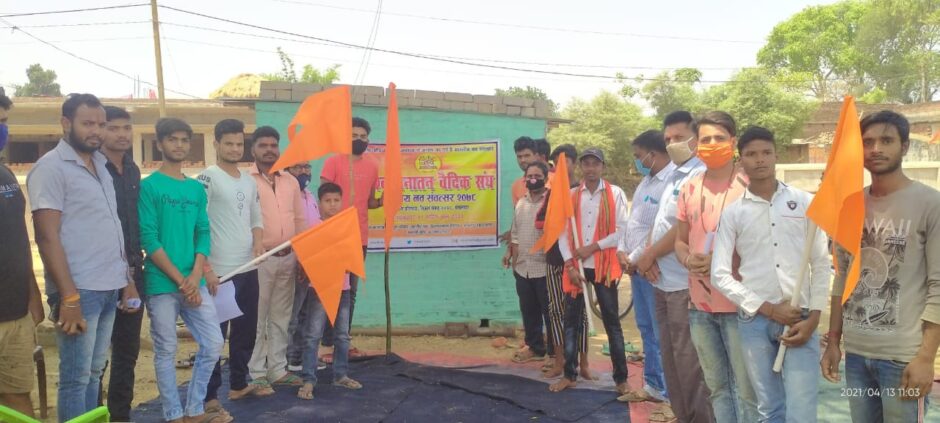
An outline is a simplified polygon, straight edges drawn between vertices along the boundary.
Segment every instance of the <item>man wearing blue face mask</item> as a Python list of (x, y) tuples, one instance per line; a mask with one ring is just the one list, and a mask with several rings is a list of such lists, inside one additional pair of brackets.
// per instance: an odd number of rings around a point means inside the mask
[(619, 244), (618, 254), (627, 266), (623, 268), (631, 278), (635, 320), (642, 337), (644, 353), (644, 384), (642, 389), (627, 392), (619, 400), (627, 402), (639, 402), (648, 401), (660, 403), (668, 402), (665, 382), (659, 348), (659, 334), (655, 313), (654, 296), (652, 284), (658, 283), (658, 270), (654, 267), (646, 276), (636, 272), (636, 268), (623, 258), (638, 250), (642, 250), (648, 241), (659, 206), (660, 199), (669, 179), (676, 166), (669, 158), (662, 131), (649, 130), (639, 135), (632, 143), (636, 169), (643, 177), (634, 194), (627, 229)]
[[(0, 405), (14, 409), (28, 416), (34, 416), (30, 395), (33, 385), (34, 369), (32, 355), (35, 344), (35, 327), (45, 318), (40, 293), (33, 271), (31, 253), (25, 218), (25, 197), (16, 177), (10, 169), (0, 163), (0, 231), (3, 235), (3, 241), (0, 245), (0, 269), (4, 269), (0, 276), (0, 324), (0, 362), (5, 363), (0, 369)], [(7, 116), (13, 102), (0, 89), (0, 152), (5, 147), (8, 137)]]
[[(309, 280), (302, 269), (297, 270), (294, 299), (291, 318), (288, 328), (288, 337), (289, 341), (287, 350), (288, 370), (294, 372), (301, 372), (302, 364), (304, 341), (309, 326), (306, 311), (306, 304), (312, 300), (308, 295)], [(308, 188), (311, 180), (311, 167), (309, 163), (303, 162), (290, 167), (286, 170), (296, 178), (300, 186), (300, 191), (308, 229), (322, 222), (317, 202), (317, 196), (311, 193)], [(329, 335), (329, 345), (332, 345), (332, 331), (328, 328), (324, 332), (324, 341)]]

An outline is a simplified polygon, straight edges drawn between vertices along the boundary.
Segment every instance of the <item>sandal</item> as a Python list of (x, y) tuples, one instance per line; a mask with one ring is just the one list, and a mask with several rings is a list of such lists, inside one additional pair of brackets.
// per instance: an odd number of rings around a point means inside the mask
[(193, 421), (199, 423), (229, 423), (235, 419), (230, 416), (225, 416), (219, 413), (211, 413), (207, 412), (200, 416), (194, 416), (195, 418), (199, 418), (199, 420), (188, 420), (191, 418), (187, 418), (183, 420), (189, 421)]
[(362, 388), (362, 385), (358, 382), (352, 379), (345, 375), (342, 379), (333, 382), (333, 386), (340, 386), (348, 389), (357, 390)]
[(251, 395), (257, 397), (264, 397), (269, 396), (274, 394), (275, 392), (269, 382), (264, 378), (261, 378), (253, 380), (248, 384), (254, 388), (250, 392)]
[(175, 368), (179, 369), (185, 369), (193, 367), (195, 362), (195, 353), (191, 353), (188, 359), (176, 360)]
[(512, 356), (512, 361), (516, 363), (525, 363), (535, 361), (540, 361), (544, 360), (545, 356), (537, 356), (529, 350), (527, 348), (526, 350), (518, 351)]
[(225, 418), (230, 418), (233, 419), (228, 421), (232, 421), (235, 418), (226, 410), (222, 407), (221, 403), (217, 400), (213, 400), (208, 402), (207, 402), (204, 408), (204, 413), (214, 413), (219, 415)]
[(314, 384), (305, 384), (298, 390), (297, 397), (306, 400), (312, 400), (314, 397), (313, 392), (314, 388)]
[(665, 423), (672, 422), (677, 420), (676, 416), (669, 405), (663, 403), (663, 405), (652, 411), (649, 417), (649, 422)]
[(663, 402), (653, 397), (648, 393), (644, 390), (632, 390), (625, 393), (616, 399), (621, 402), (655, 402)]
[(303, 380), (296, 375), (291, 373), (287, 373), (287, 374), (279, 379), (272, 384), (275, 385), (299, 386), (303, 386)]

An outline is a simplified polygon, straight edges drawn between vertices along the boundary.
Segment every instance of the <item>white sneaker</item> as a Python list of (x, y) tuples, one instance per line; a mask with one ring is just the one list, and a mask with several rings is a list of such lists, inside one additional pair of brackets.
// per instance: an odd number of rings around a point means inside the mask
[(302, 371), (302, 365), (296, 365), (288, 364), (287, 369), (288, 371), (293, 372), (298, 372)]

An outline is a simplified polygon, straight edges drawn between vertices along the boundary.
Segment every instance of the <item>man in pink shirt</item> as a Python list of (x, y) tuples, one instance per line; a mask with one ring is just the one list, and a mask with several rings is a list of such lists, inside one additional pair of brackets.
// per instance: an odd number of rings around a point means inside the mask
[[(364, 258), (367, 252), (368, 236), (368, 210), (382, 207), (382, 198), (374, 198), (379, 175), (377, 158), (371, 157), (365, 153), (369, 143), (370, 125), (365, 119), (354, 117), (352, 121), (352, 156), (335, 155), (328, 158), (324, 163), (320, 176), (320, 183), (332, 182), (340, 186), (343, 192), (343, 202), (344, 208), (355, 206), (358, 213)], [(350, 309), (349, 316), (351, 329), (359, 278), (355, 275), (351, 275), (349, 295), (350, 301)], [(356, 355), (359, 351), (352, 347), (349, 354)], [(352, 163), (352, 184), (350, 176), (350, 163)]]
[[(308, 294), (309, 281), (304, 271), (298, 267), (296, 279), (293, 308), (290, 322), (288, 327), (289, 341), (287, 353), (289, 371), (298, 372), (302, 371), (302, 363), (304, 339), (309, 328), (308, 317), (305, 311), (306, 304), (310, 301)], [(311, 178), (311, 167), (309, 163), (303, 162), (290, 167), (286, 170), (296, 178), (300, 186), (301, 196), (304, 206), (307, 228), (311, 228), (321, 223), (321, 218), (316, 197), (307, 189)]]
[[(709, 278), (714, 239), (721, 214), (725, 207), (739, 199), (747, 189), (747, 177), (733, 161), (736, 130), (735, 120), (726, 112), (714, 111), (706, 114), (695, 123), (695, 134), (698, 139), (697, 156), (705, 163), (707, 170), (683, 185), (677, 203), (676, 257), (689, 270), (690, 302), (689, 318), (692, 341), (697, 352), (706, 383), (710, 390), (715, 419), (720, 422), (758, 422), (756, 396), (747, 374), (738, 326), (738, 312), (736, 306), (711, 285)], [(734, 260), (736, 270), (738, 260)]]
[[(300, 378), (287, 372), (288, 329), (293, 303), (297, 258), (290, 247), (276, 253), (258, 266), (259, 283), (258, 327), (255, 345), (249, 365), (249, 369), (253, 384), (267, 387), (271, 384), (300, 386), (302, 382)], [(268, 173), (279, 157), (279, 133), (271, 126), (261, 126), (253, 133), (252, 153), (256, 163), (249, 168), (249, 173), (257, 184), (263, 219), (263, 245), (266, 250), (271, 250), (307, 228), (300, 187), (296, 178), (285, 172)]]

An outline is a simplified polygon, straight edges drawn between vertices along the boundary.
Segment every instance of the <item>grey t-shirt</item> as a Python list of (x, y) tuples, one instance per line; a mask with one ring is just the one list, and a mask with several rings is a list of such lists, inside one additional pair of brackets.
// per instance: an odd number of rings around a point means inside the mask
[[(908, 362), (915, 356), (922, 342), (922, 320), (940, 324), (940, 192), (918, 182), (913, 182), (909, 186), (883, 197), (872, 197), (866, 187), (865, 194), (866, 216), (862, 235), (860, 280), (843, 309), (843, 336), (846, 352), (860, 355), (867, 358)], [(839, 247), (838, 252), (839, 271), (833, 286), (832, 295), (841, 296), (852, 257)]]
[(221, 277), (240, 266), (252, 260), (252, 228), (263, 228), (263, 223), (256, 182), (245, 170), (241, 170), (238, 178), (233, 177), (217, 166), (213, 165), (198, 175), (197, 180), (207, 189), (207, 212), (210, 224), (211, 242), (211, 254), (208, 259), (215, 273)]

